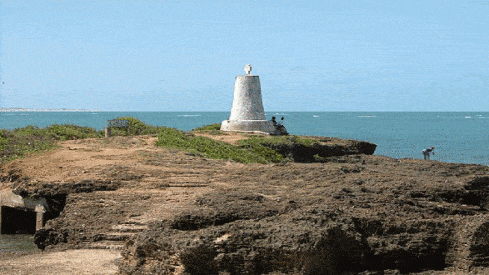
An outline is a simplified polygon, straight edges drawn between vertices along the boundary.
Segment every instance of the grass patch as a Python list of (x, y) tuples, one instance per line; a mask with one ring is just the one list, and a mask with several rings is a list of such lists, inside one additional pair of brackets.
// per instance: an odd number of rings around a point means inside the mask
[(45, 128), (46, 129), (40, 129), (39, 133), (45, 132), (45, 133), (53, 138), (53, 139), (61, 141), (70, 140), (90, 138), (97, 137), (103, 137), (104, 135), (103, 131), (98, 131), (92, 128), (73, 125), (59, 125), (55, 124)]
[(175, 129), (170, 128), (166, 128), (159, 131), (157, 145), (159, 146), (184, 150), (211, 158), (218, 159), (226, 159), (244, 163), (261, 163), (280, 162), (284, 160), (282, 156), (273, 150), (257, 143), (253, 143), (243, 144), (239, 146), (235, 146), (224, 142), (214, 140), (206, 137), (198, 136)]
[(18, 128), (14, 130), (0, 130), (0, 160), (1, 162), (15, 159), (33, 153), (45, 151), (56, 147), (56, 142), (60, 141), (76, 139), (82, 139), (92, 137), (101, 137), (104, 135), (103, 131), (97, 131), (93, 128), (83, 127), (72, 125), (55, 125), (43, 128), (39, 128), (34, 126), (27, 126), (22, 128)]
[[(26, 155), (51, 149), (55, 147), (57, 141), (73, 140), (91, 138), (101, 138), (105, 135), (104, 131), (98, 131), (92, 128), (73, 125), (59, 125), (55, 124), (44, 128), (40, 128), (35, 126), (28, 126), (11, 130), (6, 130), (0, 129), (0, 162), (12, 160)], [(125, 128), (112, 128), (112, 136), (145, 135), (156, 134), (164, 127), (157, 127), (148, 125), (132, 117), (122, 117), (117, 120), (129, 120), (129, 127)]]
[(211, 158), (224, 159), (228, 159), (244, 163), (277, 163), (282, 162), (288, 159), (294, 159), (293, 155), (287, 153), (291, 148), (302, 147), (311, 147), (320, 146), (320, 141), (314, 138), (295, 136), (264, 136), (248, 135), (248, 139), (239, 140), (236, 146), (223, 142), (200, 136), (195, 136), (191, 133), (200, 133), (204, 132), (208, 134), (218, 135), (221, 134), (219, 123), (196, 128), (189, 133), (174, 129), (170, 129), (160, 132), (157, 145), (185, 150)]
[(238, 141), (238, 144), (246, 145), (248, 143), (258, 143), (267, 146), (274, 146), (283, 145), (288, 146), (297, 145), (312, 146), (320, 144), (318, 140), (313, 138), (294, 136), (250, 136), (250, 139), (242, 140)]
[(221, 124), (219, 123), (213, 123), (215, 124), (205, 125), (207, 126), (198, 127), (192, 130), (193, 131), (211, 131), (220, 130), (221, 126)]
[(220, 135), (223, 133), (220, 131), (221, 125), (220, 123), (213, 123), (215, 124), (205, 125), (207, 126), (198, 127), (192, 130), (192, 132), (201, 132), (207, 133), (211, 135)]
[(43, 132), (39, 132), (41, 130), (29, 128), (31, 129), (18, 129), (13, 131), (5, 130), (1, 130), (0, 137), (0, 161), (6, 161), (21, 157), (27, 154), (47, 150), (52, 148), (55, 146), (55, 142), (52, 137)]

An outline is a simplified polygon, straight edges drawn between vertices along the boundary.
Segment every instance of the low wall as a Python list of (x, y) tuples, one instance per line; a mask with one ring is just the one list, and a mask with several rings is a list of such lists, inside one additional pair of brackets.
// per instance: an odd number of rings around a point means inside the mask
[(0, 195), (0, 234), (14, 234), (19, 233), (26, 234), (33, 234), (44, 226), (46, 218), (45, 214), (48, 207), (46, 199), (41, 197), (37, 198), (24, 197), (10, 192), (2, 192)]
[(265, 120), (224, 120), (221, 125), (221, 131), (228, 131), (251, 132), (261, 132), (270, 134), (274, 134), (276, 130), (271, 121)]

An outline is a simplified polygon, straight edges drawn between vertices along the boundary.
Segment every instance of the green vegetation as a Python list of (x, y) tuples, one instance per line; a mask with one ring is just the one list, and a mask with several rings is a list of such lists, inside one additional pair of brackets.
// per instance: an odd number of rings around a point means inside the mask
[(91, 128), (72, 125), (55, 125), (57, 124), (44, 128), (40, 128), (33, 126), (28, 126), (12, 130), (0, 130), (0, 161), (6, 161), (27, 155), (28, 154), (53, 149), (56, 145), (56, 141), (60, 141), (76, 139), (82, 139), (92, 137), (102, 137), (104, 133)]
[(215, 124), (205, 125), (207, 126), (198, 127), (192, 130), (192, 132), (205, 132), (212, 135), (219, 135), (221, 134), (220, 127), (221, 129), (221, 124), (219, 123), (213, 123)]
[[(214, 140), (210, 138), (194, 135), (194, 133), (220, 134), (218, 123), (197, 128), (190, 132), (186, 132), (171, 128), (150, 126), (132, 117), (121, 117), (117, 120), (128, 120), (128, 127), (111, 127), (112, 136), (147, 135), (158, 135), (157, 145), (159, 146), (184, 150), (209, 158), (220, 159), (226, 159), (244, 163), (279, 163), (287, 160), (307, 162), (317, 162), (324, 161), (324, 156), (339, 155), (345, 155), (344, 148), (335, 144), (327, 146), (321, 145), (320, 140), (314, 138), (293, 136), (262, 136), (250, 135), (248, 139), (240, 140), (237, 145), (232, 145), (225, 142)], [(0, 162), (11, 160), (33, 153), (51, 149), (55, 147), (57, 141), (91, 138), (100, 138), (105, 136), (104, 131), (98, 131), (92, 128), (72, 125), (52, 125), (45, 128), (29, 126), (12, 130), (0, 130)]]
[(213, 123), (215, 124), (205, 125), (207, 126), (198, 127), (192, 130), (193, 131), (211, 131), (220, 130), (221, 126), (221, 124), (219, 123)]
[[(43, 129), (37, 129), (40, 130), (36, 133), (32, 133), (38, 135), (44, 133), (49, 136), (54, 140), (61, 140), (59, 141), (69, 140), (82, 139), (96, 137), (103, 137), (104, 135), (103, 131), (98, 131), (92, 128), (73, 125), (59, 125), (55, 124)], [(20, 130), (25, 128), (15, 130)]]
[(223, 142), (214, 140), (206, 137), (196, 136), (192, 133), (221, 134), (220, 130), (220, 124), (213, 124), (197, 128), (188, 133), (174, 129), (167, 128), (159, 132), (157, 145), (165, 147), (174, 148), (187, 151), (210, 158), (223, 159), (227, 159), (245, 163), (277, 163), (289, 160), (299, 160), (308, 162), (317, 161), (313, 156), (315, 151), (320, 152), (326, 148), (320, 144), (320, 140), (315, 138), (294, 136), (262, 136), (250, 135), (247, 139), (239, 140), (237, 145), (233, 145)]
[(129, 117), (122, 117), (115, 119), (118, 120), (127, 120), (129, 124), (129, 127), (111, 127), (111, 135), (114, 136), (121, 136), (142, 135), (146, 135), (157, 134), (160, 130), (164, 128), (165, 127), (159, 127), (148, 125), (141, 121), (135, 118)]
[(279, 146), (288, 146), (297, 145), (312, 146), (320, 144), (318, 140), (313, 138), (303, 137), (289, 135), (287, 136), (269, 136), (271, 137), (265, 136), (252, 136), (246, 140), (240, 140), (239, 143), (245, 145), (248, 143), (258, 143), (264, 145), (268, 147)]
[[(22, 157), (28, 154), (48, 150), (55, 147), (57, 141), (61, 141), (90, 138), (100, 138), (105, 136), (104, 131), (98, 131), (92, 128), (73, 125), (59, 125), (55, 124), (48, 127), (40, 128), (33, 126), (28, 126), (12, 130), (4, 130), (0, 129), (0, 162), (6, 161)], [(145, 135), (152, 134), (156, 134), (163, 128), (151, 126), (131, 117), (122, 117), (117, 120), (127, 120), (130, 126), (126, 128), (112, 128), (112, 136)]]
[(248, 143), (244, 142), (239, 146), (235, 146), (224, 142), (218, 141), (205, 137), (198, 136), (171, 128), (164, 128), (159, 132), (157, 144), (159, 146), (186, 150), (193, 153), (216, 159), (227, 159), (245, 163), (259, 163), (280, 162), (284, 160), (282, 155), (271, 149), (256, 142), (253, 140)]

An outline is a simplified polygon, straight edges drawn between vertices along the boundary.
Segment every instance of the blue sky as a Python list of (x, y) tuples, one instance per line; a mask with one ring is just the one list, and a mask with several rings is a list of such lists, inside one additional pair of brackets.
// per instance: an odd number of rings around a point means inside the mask
[(227, 111), (231, 109), (235, 76), (244, 73), (243, 66), (252, 63), (253, 73), (260, 76), (265, 110), (276, 111), (489, 111), (489, 1), (412, 0), (346, 1), (133, 1), (84, 0), (74, 1), (15, 1), (1, 1), (0, 7), (1, 33), (0, 56), (0, 107), (103, 109), (107, 111)]

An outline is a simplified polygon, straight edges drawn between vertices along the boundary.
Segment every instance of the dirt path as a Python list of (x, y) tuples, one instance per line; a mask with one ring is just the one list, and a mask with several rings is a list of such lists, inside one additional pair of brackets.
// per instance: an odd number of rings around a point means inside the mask
[[(111, 191), (99, 191), (69, 195), (67, 205), (63, 211), (64, 221), (70, 223), (61, 225), (87, 236), (87, 241), (73, 245), (77, 250), (47, 252), (8, 259), (0, 259), (0, 274), (115, 274), (117, 268), (114, 262), (120, 255), (120, 250), (130, 237), (146, 229), (151, 222), (169, 219), (176, 213), (180, 212), (189, 200), (209, 190), (209, 186), (215, 184), (212, 177), (224, 170), (232, 169), (233, 164), (220, 161), (202, 159), (179, 151), (155, 147), (156, 137), (145, 136), (115, 137), (107, 139), (89, 139), (60, 142), (57, 149), (10, 162), (2, 166), (0, 173), (7, 173), (13, 171), (20, 176), (27, 178), (28, 186), (35, 188), (43, 184), (58, 185), (88, 181), (120, 182), (119, 189)], [(10, 193), (14, 183), (1, 182), (0, 191)], [(236, 140), (235, 135), (230, 135), (230, 140)], [(92, 240), (96, 234), (97, 241)]]
[(89, 172), (99, 167), (123, 164), (127, 166), (135, 166), (142, 153), (145, 152), (149, 153), (159, 151), (154, 145), (156, 137), (143, 136), (131, 138), (115, 137), (108, 139), (98, 139), (72, 140), (59, 143), (60, 148), (52, 151), (22, 159), (16, 160), (7, 164), (5, 169), (18, 169), (22, 175), (39, 182), (55, 182), (60, 183), (65, 182), (99, 178), (104, 175), (97, 175)]

